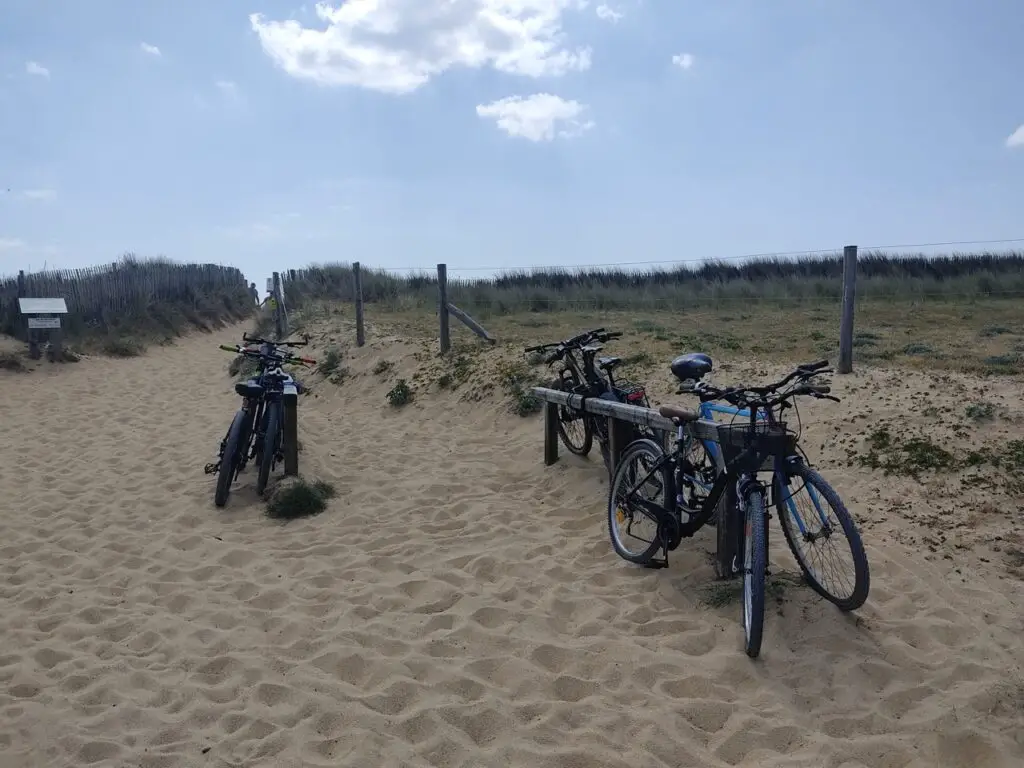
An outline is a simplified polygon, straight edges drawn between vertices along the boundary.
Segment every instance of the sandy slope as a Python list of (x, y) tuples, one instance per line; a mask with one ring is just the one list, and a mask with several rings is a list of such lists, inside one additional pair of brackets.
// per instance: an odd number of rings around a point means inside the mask
[[(659, 766), (1017, 766), (1024, 762), (1024, 706), (1021, 584), (985, 549), (985, 521), (952, 560), (919, 544), (930, 519), (964, 511), (956, 495), (851, 469), (825, 468), (862, 523), (874, 573), (872, 597), (857, 616), (843, 616), (804, 589), (795, 588), (768, 618), (762, 659), (752, 663), (743, 654), (736, 606), (713, 611), (700, 604), (698, 588), (713, 579), (703, 534), (675, 555), (669, 571), (635, 570), (614, 557), (601, 517), (606, 486), (597, 463), (568, 458), (545, 470), (540, 459), (540, 423), (507, 415), (492, 401), (465, 403), (450, 395), (420, 395), (419, 406), (396, 411), (383, 404), (389, 382), (368, 372), (382, 356), (412, 368), (411, 348), (374, 342), (349, 362), (357, 376), (338, 389), (324, 383), (302, 406), (303, 470), (334, 482), (340, 492), (327, 514), (281, 527), (265, 519), (250, 487), (237, 489), (225, 511), (212, 507), (212, 479), (202, 474), (235, 406), (217, 342), (233, 339), (237, 330), (191, 339), (136, 360), (98, 360), (25, 374), (0, 373), (0, 499), (0, 638), (0, 766), (525, 766), (569, 768)], [(860, 374), (836, 386), (863, 390), (841, 407), (813, 410), (810, 434), (829, 451), (870, 396), (874, 418), (898, 406), (878, 393), (888, 374)], [(776, 545), (772, 556), (783, 569), (795, 567)], [(899, 384), (927, 391), (927, 380)]]

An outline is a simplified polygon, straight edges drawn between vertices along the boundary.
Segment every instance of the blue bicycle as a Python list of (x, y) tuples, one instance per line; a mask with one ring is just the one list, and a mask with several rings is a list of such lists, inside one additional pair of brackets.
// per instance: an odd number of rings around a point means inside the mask
[[(761, 469), (773, 472), (770, 505), (776, 508), (784, 536), (807, 582), (812, 589), (844, 611), (856, 610), (866, 601), (870, 586), (869, 566), (860, 535), (850, 514), (836, 491), (810, 464), (798, 444), (795, 454), (786, 458), (781, 468), (769, 460)], [(670, 368), (680, 383), (679, 393), (693, 394), (701, 400), (697, 411), (701, 419), (714, 420), (716, 414), (748, 420), (751, 411), (711, 400), (717, 390), (703, 380), (713, 369), (713, 360), (704, 353), (691, 353), (675, 358)], [(690, 478), (691, 509), (710, 492), (725, 464), (720, 445), (702, 439), (689, 446), (689, 461), (694, 470)], [(718, 555), (716, 570), (721, 578), (731, 578), (737, 573), (735, 568), (737, 532), (730, 530), (729, 519), (717, 521)], [(814, 375), (828, 373), (826, 360), (811, 366), (803, 366), (803, 370)], [(839, 400), (824, 391), (813, 396), (822, 399)], [(755, 419), (764, 423), (768, 416), (760, 408)], [(837, 539), (840, 532), (846, 540), (845, 548)]]

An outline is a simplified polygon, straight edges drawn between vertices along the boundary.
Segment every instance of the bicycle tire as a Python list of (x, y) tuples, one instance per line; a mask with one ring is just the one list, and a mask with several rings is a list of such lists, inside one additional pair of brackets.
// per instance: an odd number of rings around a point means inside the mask
[[(583, 457), (587, 456), (592, 448), (593, 432), (590, 420), (586, 415), (580, 416), (574, 420), (578, 423), (582, 423), (584, 435), (582, 440), (578, 445), (573, 443), (568, 435), (563, 417), (564, 412), (569, 409), (559, 405), (558, 412), (559, 417), (557, 427), (559, 439), (570, 453)], [(553, 387), (569, 393), (577, 388), (576, 378), (570, 373), (569, 375), (560, 377), (553, 382)]]
[(262, 496), (265, 492), (277, 453), (277, 444), (280, 437), (280, 416), (281, 408), (279, 404), (275, 403), (268, 406), (267, 419), (256, 489), (258, 494)]
[[(609, 535), (615, 553), (624, 560), (639, 565), (648, 565), (661, 547), (660, 537), (656, 537), (648, 546), (639, 553), (630, 552), (621, 543), (617, 534), (617, 519), (619, 510), (618, 499), (618, 490), (627, 480), (628, 469), (636, 458), (645, 453), (654, 464), (664, 456), (664, 452), (656, 442), (646, 439), (642, 439), (632, 442), (623, 453), (610, 483), (607, 510), (607, 519)], [(663, 463), (656, 472), (664, 490), (670, 487), (669, 467)], [(667, 504), (668, 500), (662, 502)]]
[(836, 595), (823, 585), (817, 577), (796, 544), (801, 532), (793, 527), (790, 510), (782, 503), (784, 499), (782, 484), (777, 473), (773, 478), (773, 495), (783, 533), (789, 547), (809, 586), (818, 594), (831, 602), (844, 612), (854, 611), (865, 603), (870, 590), (870, 568), (862, 540), (855, 523), (838, 493), (819, 473), (801, 462), (795, 466), (789, 474), (800, 478), (806, 486), (811, 486), (826, 501), (833, 511), (847, 540), (854, 566), (855, 577), (853, 589), (848, 597)]
[(234, 479), (238, 462), (238, 453), (246, 416), (245, 411), (240, 409), (235, 415), (229, 428), (223, 453), (221, 457), (214, 497), (216, 507), (224, 507), (229, 497), (231, 485)]
[(728, 580), (736, 578), (740, 573), (733, 567), (737, 556), (741, 554), (742, 529), (739, 518), (735, 486), (735, 482), (731, 482), (724, 492), (715, 511), (716, 549), (714, 564), (716, 575), (719, 579)]
[(750, 493), (746, 500), (746, 509), (744, 517), (743, 554), (744, 555), (743, 604), (743, 623), (745, 638), (745, 652), (751, 658), (755, 658), (759, 655), (762, 643), (765, 609), (768, 539), (767, 515), (763, 491), (757, 490)]

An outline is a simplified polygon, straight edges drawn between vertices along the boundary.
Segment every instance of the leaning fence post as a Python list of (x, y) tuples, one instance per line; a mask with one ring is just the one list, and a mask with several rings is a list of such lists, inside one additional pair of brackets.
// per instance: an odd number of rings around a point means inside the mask
[(450, 321), (448, 308), (447, 289), (447, 281), (446, 264), (437, 264), (439, 299), (438, 309), (439, 313), (440, 335), (440, 350), (441, 354), (445, 354), (449, 352), (451, 347), (450, 334)]
[(356, 327), (356, 340), (357, 346), (362, 347), (365, 343), (364, 312), (360, 262), (353, 262), (354, 296)]
[(844, 246), (843, 257), (843, 281), (841, 315), (838, 373), (843, 374), (851, 373), (853, 369), (853, 352), (854, 312), (856, 292), (857, 254), (859, 248), (855, 245)]
[(285, 335), (283, 319), (283, 310), (281, 298), (281, 281), (279, 272), (272, 272), (273, 288), (272, 295), (274, 299), (274, 315), (276, 338), (283, 339)]

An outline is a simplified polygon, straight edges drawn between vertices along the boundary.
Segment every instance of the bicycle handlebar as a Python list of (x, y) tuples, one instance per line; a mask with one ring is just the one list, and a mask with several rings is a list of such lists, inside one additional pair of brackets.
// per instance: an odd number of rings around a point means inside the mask
[(274, 346), (300, 347), (309, 345), (309, 335), (303, 335), (303, 341), (277, 341), (253, 337), (249, 336), (243, 331), (243, 341), (248, 343), (263, 344), (269, 344)]
[(561, 358), (568, 349), (580, 346), (593, 339), (602, 343), (623, 336), (622, 332), (608, 332), (602, 327), (583, 332), (566, 340), (528, 347), (524, 349), (524, 353), (539, 352), (555, 349), (555, 351), (545, 357), (544, 362), (549, 364)]
[(796, 396), (803, 395), (840, 402), (839, 398), (832, 396), (830, 386), (804, 383), (771, 398), (784, 386), (794, 380), (799, 379), (804, 382), (816, 375), (829, 372), (827, 359), (813, 363), (800, 365), (792, 372), (778, 382), (764, 386), (745, 386), (726, 388), (719, 388), (707, 383), (701, 383), (692, 391), (699, 396), (702, 402), (713, 400), (725, 400), (731, 404), (741, 407), (748, 405), (760, 407), (774, 407)]
[(288, 354), (276, 355), (266, 355), (261, 351), (238, 345), (234, 346), (226, 345), (219, 345), (220, 349), (226, 351), (245, 356), (254, 359), (271, 358), (282, 363), (295, 364), (301, 364), (309, 366), (315, 366), (318, 362), (311, 358), (306, 358)]

